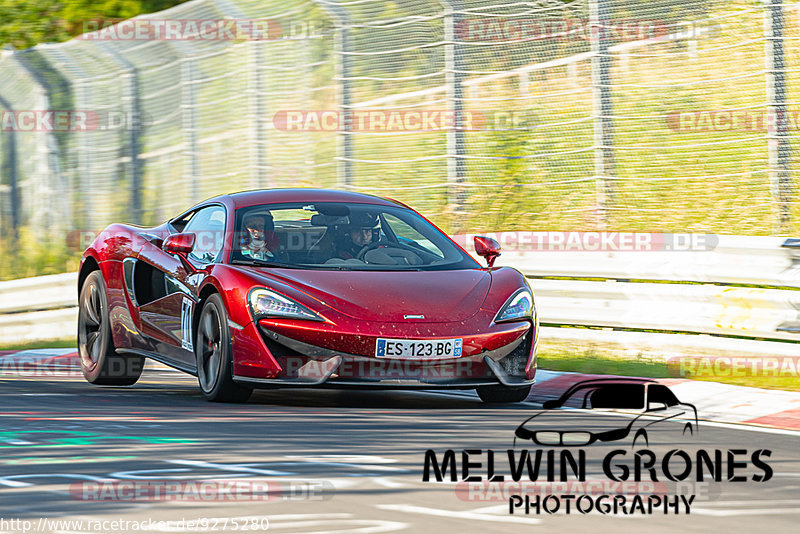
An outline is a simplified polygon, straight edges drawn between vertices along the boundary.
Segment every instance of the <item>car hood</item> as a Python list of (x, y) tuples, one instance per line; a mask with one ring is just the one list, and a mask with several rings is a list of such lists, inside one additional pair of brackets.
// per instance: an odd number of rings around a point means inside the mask
[[(336, 271), (246, 267), (245, 269), (292, 286), (342, 314), (363, 320), (385, 322), (445, 322), (466, 320), (477, 313), (487, 296), (491, 285), (491, 273), (481, 270), (425, 271)], [(423, 316), (423, 318), (404, 318), (409, 315)]]

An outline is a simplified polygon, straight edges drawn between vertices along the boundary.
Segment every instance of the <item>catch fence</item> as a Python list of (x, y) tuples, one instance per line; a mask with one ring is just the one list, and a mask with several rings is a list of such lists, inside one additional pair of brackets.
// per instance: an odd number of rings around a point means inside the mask
[(194, 0), (164, 11), (125, 21), (86, 21), (87, 33), (68, 42), (17, 51), (4, 49), (0, 61), (0, 232), (6, 237), (26, 232), (58, 241), (75, 231), (97, 231), (112, 221), (151, 224), (165, 220), (197, 201), (219, 193), (263, 187), (338, 187), (393, 197), (414, 206), (452, 232), (495, 230), (618, 230), (786, 236), (799, 228), (797, 145), (800, 126), (800, 4), (780, 1), (656, 0), (539, 0), (520, 2), (429, 0)]

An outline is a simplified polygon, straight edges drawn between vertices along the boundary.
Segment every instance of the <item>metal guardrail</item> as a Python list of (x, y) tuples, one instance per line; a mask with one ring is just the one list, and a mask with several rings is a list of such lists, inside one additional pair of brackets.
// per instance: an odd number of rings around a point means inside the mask
[[(547, 325), (735, 336), (758, 340), (795, 341), (800, 354), (800, 249), (797, 240), (769, 237), (719, 236), (712, 250), (630, 252), (610, 251), (506, 250), (496, 264), (514, 266), (530, 278), (535, 291), (540, 320)], [(77, 317), (76, 273), (0, 282), (0, 341), (8, 343), (74, 337)], [(565, 340), (575, 336), (563, 335)]]
[(4, 344), (65, 338), (76, 336), (77, 314), (77, 273), (72, 273), (53, 275), (0, 282), (0, 343)]

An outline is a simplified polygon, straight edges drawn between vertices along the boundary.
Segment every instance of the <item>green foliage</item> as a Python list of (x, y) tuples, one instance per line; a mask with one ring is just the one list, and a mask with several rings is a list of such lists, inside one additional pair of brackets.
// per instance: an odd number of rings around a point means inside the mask
[(27, 48), (39, 42), (54, 41), (63, 41), (70, 37), (63, 22), (57, 15), (62, 3), (49, 0), (36, 1), (18, 0), (0, 0), (0, 45), (10, 44), (19, 49)]
[(77, 271), (81, 252), (68, 246), (64, 237), (44, 236), (39, 235), (29, 227), (21, 227), (19, 233), (19, 239), (8, 236), (0, 236), (0, 256), (2, 260), (0, 264), (0, 280), (5, 280)]
[(10, 44), (19, 49), (25, 49), (43, 42), (62, 42), (83, 33), (84, 24), (89, 21), (122, 19), (129, 18), (145, 13), (155, 12), (181, 3), (187, 0), (0, 0), (0, 45)]

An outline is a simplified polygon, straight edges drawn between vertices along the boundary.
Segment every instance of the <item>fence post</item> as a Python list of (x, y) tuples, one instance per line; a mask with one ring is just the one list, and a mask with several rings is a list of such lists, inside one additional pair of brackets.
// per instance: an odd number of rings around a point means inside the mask
[(337, 66), (337, 77), (339, 81), (338, 105), (341, 119), (340, 124), (341, 131), (338, 136), (339, 141), (337, 145), (337, 149), (339, 162), (337, 168), (337, 178), (340, 186), (352, 186), (352, 119), (350, 78), (352, 74), (351, 65), (351, 59), (348, 53), (351, 47), (350, 38), (349, 16), (345, 10), (339, 6), (328, 4), (336, 22), (335, 52), (338, 57)]
[(124, 98), (128, 103), (128, 136), (130, 163), (130, 212), (132, 216), (132, 223), (141, 224), (143, 215), (142, 208), (142, 163), (140, 157), (140, 143), (142, 119), (138, 78), (138, 69), (129, 61), (118, 53), (104, 41), (98, 41), (106, 54), (110, 56), (125, 72), (124, 76)]
[(196, 118), (196, 89), (194, 85), (194, 66), (193, 59), (184, 56), (181, 60), (181, 92), (182, 128), (185, 136), (184, 157), (184, 176), (190, 188), (192, 203), (199, 201), (199, 182), (200, 173), (198, 157), (198, 136)]
[(350, 40), (350, 22), (349, 15), (344, 7), (324, 0), (315, 0), (331, 17), (335, 25), (334, 44), (335, 66), (336, 72), (335, 79), (339, 81), (337, 96), (340, 119), (339, 124), (340, 131), (337, 136), (337, 184), (342, 187), (352, 186), (352, 120), (350, 79), (352, 72), (349, 52), (351, 47)]
[[(265, 123), (264, 88), (264, 79), (260, 68), (264, 61), (262, 47), (266, 41), (262, 39), (269, 37), (261, 36), (257, 38), (255, 33), (248, 42), (246, 46), (251, 49), (249, 56), (249, 73), (248, 102), (252, 118), (250, 130), (250, 189), (258, 189), (267, 186), (270, 179), (267, 173), (267, 158), (265, 154), (267, 150), (267, 143)], [(210, 0), (226, 17), (230, 17), (234, 20), (247, 20), (248, 16), (232, 0)], [(270, 25), (274, 22), (269, 20), (263, 22)]]
[[(93, 159), (90, 155), (90, 146), (87, 131), (76, 132), (75, 166), (70, 165), (68, 172), (72, 175), (71, 186), (76, 193), (76, 205), (74, 221), (80, 227), (88, 229), (97, 229), (98, 216), (92, 206), (98, 204), (91, 193), (95, 191), (95, 176), (93, 170)], [(48, 44), (41, 44), (34, 48), (26, 50), (23, 54), (35, 54), (40, 47), (45, 47), (49, 52), (46, 58), (51, 70), (57, 70), (63, 73), (64, 85), (70, 93), (68, 102), (71, 109), (92, 109), (92, 100), (90, 77), (84, 68), (82, 63), (69, 54), (60, 46)], [(37, 72), (37, 68), (29, 68), (29, 73)], [(69, 158), (69, 148), (65, 155)], [(51, 93), (51, 97), (55, 97), (55, 93)]]
[(466, 200), (463, 185), (466, 176), (465, 145), (465, 136), (463, 128), (463, 82), (465, 69), (464, 64), (463, 53), (457, 41), (456, 29), (461, 17), (461, 0), (442, 0), (446, 7), (444, 18), (445, 64), (445, 79), (447, 106), (453, 121), (446, 134), (446, 146), (448, 193), (448, 202), (453, 209), (456, 216), (453, 221), (454, 227), (452, 231), (459, 231), (460, 223), (465, 207)]
[[(57, 137), (55, 132), (39, 132), (39, 140), (43, 138), (47, 160), (43, 181), (48, 184), (47, 190), (50, 194), (43, 199), (47, 213), (55, 223), (47, 229), (63, 229), (71, 225), (74, 219), (72, 215), (73, 211), (72, 198), (74, 191), (62, 169), (62, 161), (69, 151), (63, 150), (64, 146)], [(41, 103), (37, 108), (49, 110), (61, 108), (55, 102), (61, 92), (65, 91), (62, 84), (67, 84), (66, 79), (57, 74), (59, 81), (53, 79), (56, 72), (52, 67), (46, 68), (37, 66), (37, 62), (30, 57), (38, 57), (44, 59), (35, 47), (20, 52), (15, 57), (20, 67), (36, 82), (41, 92)], [(38, 215), (32, 214), (34, 218), (41, 219)]]
[[(11, 228), (12, 238), (16, 238), (18, 233), (19, 223), (18, 169), (17, 160), (16, 133), (13, 129), (9, 129), (3, 136), (7, 142), (1, 144), (5, 152), (2, 159), (3, 164), (0, 173), (6, 174), (9, 188), (9, 199), (11, 222)], [(14, 111), (9, 102), (0, 95), (0, 106), (10, 113)]]
[(253, 167), (251, 175), (253, 189), (265, 187), (268, 179), (266, 171), (267, 161), (265, 155), (267, 143), (264, 121), (265, 116), (263, 75), (260, 68), (263, 63), (262, 41), (254, 40), (249, 43), (252, 48), (251, 77), (251, 113), (253, 118), (251, 136), (251, 163)]
[(788, 116), (786, 112), (786, 94), (785, 61), (783, 42), (783, 32), (784, 22), (782, 0), (765, 0), (764, 25), (767, 114), (768, 164), (769, 175), (772, 193), (778, 205), (779, 232), (789, 231), (791, 196), (792, 198), (790, 170), (790, 147), (788, 137)]
[(607, 211), (613, 201), (614, 193), (613, 181), (615, 172), (615, 165), (613, 152), (614, 136), (612, 115), (613, 111), (611, 96), (610, 77), (611, 59), (608, 52), (609, 5), (611, 0), (589, 0), (589, 14), (590, 36), (592, 57), (591, 61), (593, 108), (593, 126), (594, 166), (596, 182), (596, 199), (599, 225), (604, 228), (608, 221)]

